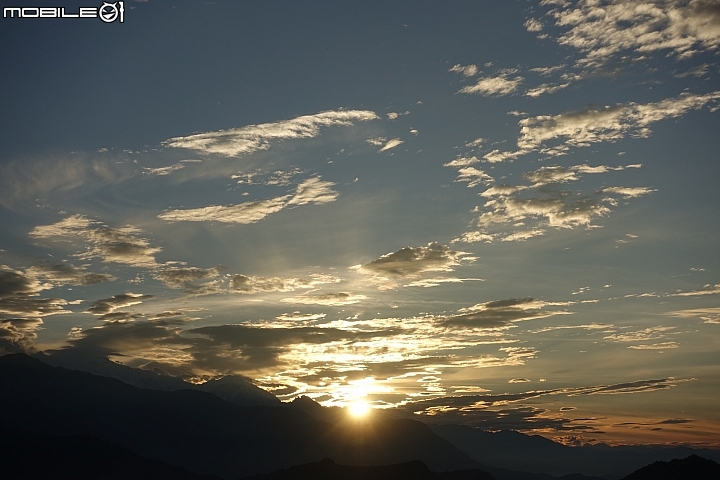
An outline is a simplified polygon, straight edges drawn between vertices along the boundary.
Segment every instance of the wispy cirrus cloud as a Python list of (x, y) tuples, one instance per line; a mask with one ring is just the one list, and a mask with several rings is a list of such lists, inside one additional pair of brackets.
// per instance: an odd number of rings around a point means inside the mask
[(175, 137), (164, 141), (163, 145), (169, 148), (180, 148), (192, 150), (201, 153), (234, 157), (251, 154), (258, 151), (269, 149), (274, 142), (291, 139), (312, 138), (318, 136), (322, 127), (343, 126), (351, 126), (356, 122), (371, 121), (379, 118), (374, 112), (363, 110), (339, 110), (337, 111), (327, 111), (312, 115), (301, 116), (290, 120), (254, 125), (250, 125), (238, 128), (198, 134), (182, 137)]
[(323, 181), (318, 177), (312, 177), (300, 183), (296, 188), (294, 195), (286, 195), (259, 201), (253, 201), (232, 205), (214, 205), (198, 208), (170, 210), (158, 215), (158, 218), (169, 221), (189, 221), (194, 222), (213, 221), (225, 223), (251, 224), (259, 221), (290, 206), (296, 205), (321, 204), (332, 202), (338, 198), (339, 193), (332, 188), (336, 183)]

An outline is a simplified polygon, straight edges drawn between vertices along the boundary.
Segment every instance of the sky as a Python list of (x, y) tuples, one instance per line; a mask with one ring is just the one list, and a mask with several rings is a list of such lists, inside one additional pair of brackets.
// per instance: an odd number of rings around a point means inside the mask
[[(152, 0), (124, 2), (124, 23), (88, 18), (0, 18), (0, 88), (0, 328), (0, 353), (72, 350), (89, 357), (100, 355), (133, 367), (158, 369), (196, 383), (227, 374), (244, 375), (286, 402), (305, 394), (326, 406), (347, 406), (362, 400), (377, 408), (393, 408), (424, 421), (539, 434), (564, 443), (656, 444), (673, 443), (720, 447), (720, 188), (720, 81), (720, 3), (716, 0), (580, 0), (299, 2)], [(64, 6), (69, 13), (94, 3), (21, 1), (2, 6)]]

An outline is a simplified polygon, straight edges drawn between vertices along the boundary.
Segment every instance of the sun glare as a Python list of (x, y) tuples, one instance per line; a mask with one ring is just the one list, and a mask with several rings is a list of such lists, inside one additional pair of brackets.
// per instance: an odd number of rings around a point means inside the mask
[(358, 400), (349, 405), (349, 411), (352, 416), (357, 417), (363, 417), (367, 415), (370, 411), (370, 407), (368, 403), (362, 400)]

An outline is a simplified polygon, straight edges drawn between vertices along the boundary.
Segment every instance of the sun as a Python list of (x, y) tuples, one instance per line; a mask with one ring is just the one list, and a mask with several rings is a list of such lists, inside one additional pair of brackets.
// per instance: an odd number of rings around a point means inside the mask
[(362, 400), (357, 400), (349, 405), (349, 411), (352, 416), (358, 418), (366, 416), (370, 410), (370, 405), (366, 402)]

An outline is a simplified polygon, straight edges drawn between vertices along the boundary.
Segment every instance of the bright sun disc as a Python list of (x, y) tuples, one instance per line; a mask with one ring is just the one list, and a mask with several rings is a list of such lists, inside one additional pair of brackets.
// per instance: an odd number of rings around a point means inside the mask
[(364, 416), (369, 412), (370, 408), (367, 402), (363, 401), (356, 401), (349, 406), (349, 410), (350, 414), (356, 417), (360, 417)]

